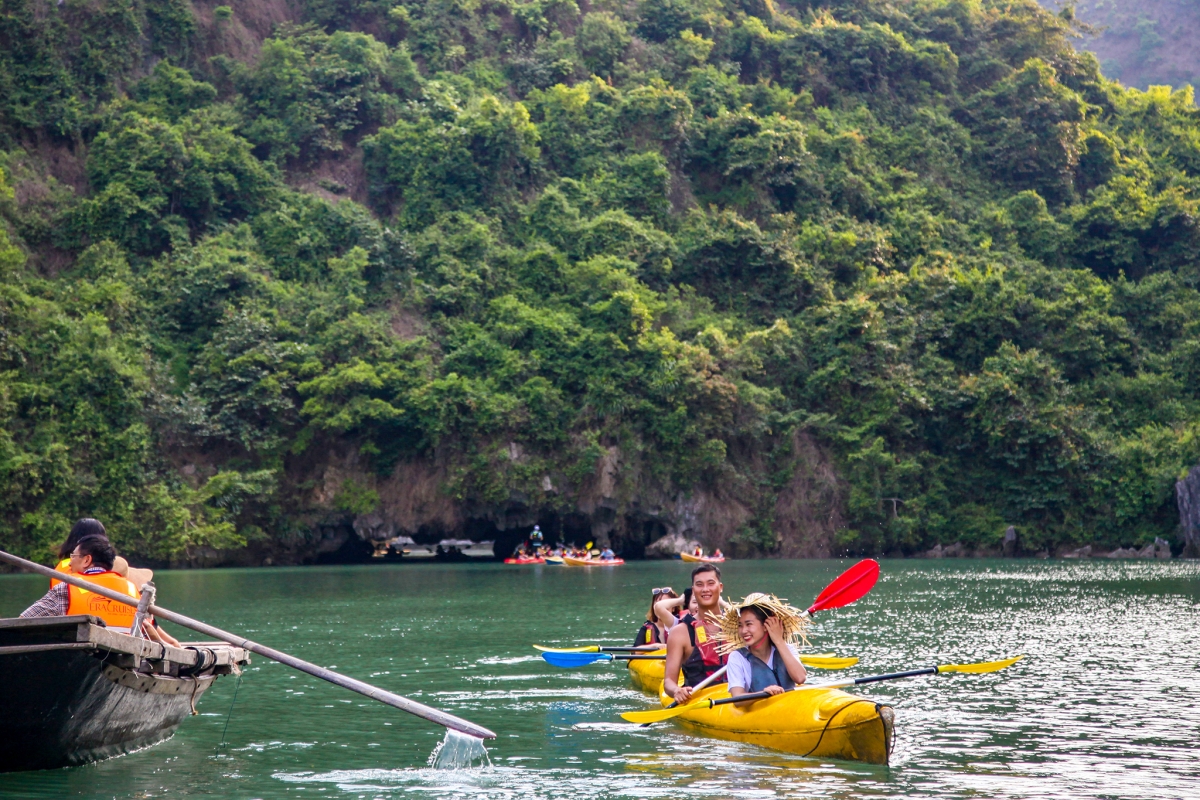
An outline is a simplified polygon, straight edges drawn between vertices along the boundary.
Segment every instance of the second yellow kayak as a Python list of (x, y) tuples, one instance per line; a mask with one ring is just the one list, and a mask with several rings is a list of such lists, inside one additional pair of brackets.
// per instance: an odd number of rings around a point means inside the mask
[[(637, 689), (652, 695), (658, 695), (661, 690), (665, 675), (665, 660), (630, 660), (627, 664), (631, 681)], [(665, 655), (665, 650), (644, 653), (650, 655)]]

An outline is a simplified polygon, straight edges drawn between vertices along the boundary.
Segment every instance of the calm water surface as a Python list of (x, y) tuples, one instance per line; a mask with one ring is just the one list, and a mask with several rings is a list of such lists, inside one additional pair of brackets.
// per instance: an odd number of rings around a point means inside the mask
[[(859, 692), (896, 706), (897, 746), (889, 768), (811, 759), (690, 735), (669, 724), (643, 729), (619, 724), (618, 712), (651, 707), (650, 699), (630, 688), (623, 667), (599, 665), (569, 672), (551, 668), (533, 653), (531, 643), (626, 643), (640, 623), (652, 586), (686, 584), (688, 569), (681, 562), (641, 562), (614, 569), (427, 564), (160, 573), (160, 603), (483, 724), (500, 734), (489, 746), (490, 765), (456, 771), (426, 767), (443, 731), (419, 720), (257, 657), (242, 678), (221, 678), (173, 739), (144, 751), (83, 768), (0, 776), (0, 796), (28, 798), (287, 797), (362, 798), (440, 797), (497, 798), (1200, 798), (1200, 563), (951, 561), (886, 561), (875, 592), (854, 606), (820, 615), (813, 642), (818, 649), (862, 657), (852, 675), (1027, 654), (1027, 659), (1008, 671), (986, 676), (944, 675), (877, 684)], [(726, 597), (766, 589), (806, 606), (850, 561), (756, 561), (725, 564)], [(43, 592), (43, 578), (0, 575), (0, 615), (13, 616)]]

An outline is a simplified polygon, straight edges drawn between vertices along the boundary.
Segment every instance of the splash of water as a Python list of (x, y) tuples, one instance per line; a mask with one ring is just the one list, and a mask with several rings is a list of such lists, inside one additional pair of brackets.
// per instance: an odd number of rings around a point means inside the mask
[(454, 730), (447, 729), (444, 738), (434, 749), (430, 755), (427, 764), (435, 769), (454, 770), (476, 767), (492, 766), (483, 740)]

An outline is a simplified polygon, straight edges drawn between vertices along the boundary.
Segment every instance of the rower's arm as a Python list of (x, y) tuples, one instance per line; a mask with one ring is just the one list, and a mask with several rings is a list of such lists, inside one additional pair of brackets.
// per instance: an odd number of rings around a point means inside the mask
[(683, 597), (678, 597), (661, 600), (654, 604), (654, 611), (657, 618), (661, 624), (669, 630), (672, 629), (678, 620), (672, 612), (682, 606), (683, 601)]
[(667, 694), (677, 699), (680, 688), (677, 680), (682, 664), (689, 654), (686, 650), (690, 650), (690, 638), (685, 626), (679, 624), (668, 633), (667, 652), (665, 663), (664, 690)]

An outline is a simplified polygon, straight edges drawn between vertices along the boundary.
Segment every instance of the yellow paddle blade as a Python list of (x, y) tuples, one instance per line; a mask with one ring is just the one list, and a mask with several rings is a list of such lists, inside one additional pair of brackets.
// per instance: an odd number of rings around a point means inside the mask
[(640, 724), (645, 724), (669, 720), (679, 715), (698, 708), (707, 708), (711, 702), (707, 699), (702, 699), (680, 706), (649, 711), (633, 712), (626, 712), (621, 714), (622, 718), (629, 722)]
[(835, 657), (835, 654), (831, 652), (821, 653), (799, 654), (799, 658), (803, 659), (808, 658), (831, 658)]
[(534, 644), (533, 647), (538, 650), (544, 652), (573, 653), (595, 653), (600, 652), (599, 646), (586, 646), (571, 648), (556, 648), (543, 646)]
[(798, 658), (804, 666), (811, 668), (833, 670), (846, 669), (853, 666), (860, 660), (856, 657), (839, 657), (809, 656), (803, 655)]
[(998, 661), (969, 664), (962, 664), (940, 665), (937, 668), (938, 673), (953, 672), (978, 674), (999, 671), (1012, 665), (1025, 657), (1023, 655), (1012, 658)]

